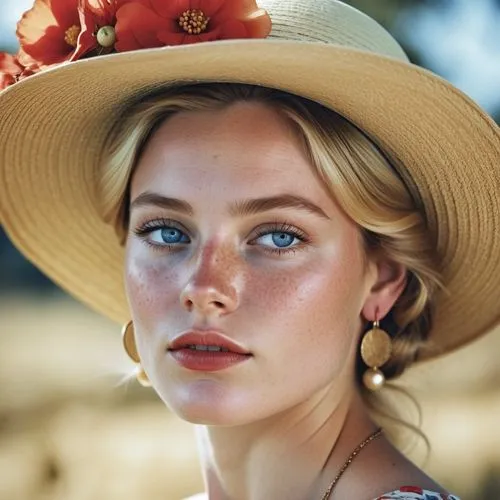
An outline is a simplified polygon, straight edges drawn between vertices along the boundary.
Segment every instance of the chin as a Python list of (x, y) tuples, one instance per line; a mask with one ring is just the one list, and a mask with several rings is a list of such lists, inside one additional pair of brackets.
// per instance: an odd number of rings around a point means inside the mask
[(177, 416), (183, 420), (192, 424), (211, 426), (226, 426), (226, 427), (239, 425), (243, 422), (237, 422), (225, 415), (212, 409), (194, 408), (175, 408), (177, 409), (172, 409)]
[(235, 389), (232, 390), (213, 380), (200, 380), (174, 388), (169, 386), (165, 391), (158, 390), (158, 394), (170, 410), (180, 418), (193, 424), (217, 426), (234, 426), (247, 424), (257, 420), (262, 417), (255, 414), (255, 409), (259, 408), (259, 402), (246, 398), (242, 392)]

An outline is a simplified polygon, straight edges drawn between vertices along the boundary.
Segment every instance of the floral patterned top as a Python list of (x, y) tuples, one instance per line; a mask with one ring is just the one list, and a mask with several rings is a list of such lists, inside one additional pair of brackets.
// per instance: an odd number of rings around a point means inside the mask
[(410, 486), (403, 486), (399, 490), (387, 493), (373, 500), (461, 500), (456, 495), (438, 493), (427, 490), (423, 490), (422, 488)]
[[(461, 500), (456, 495), (438, 493), (427, 490), (423, 490), (422, 488), (411, 486), (405, 486), (396, 491), (390, 492), (378, 497), (373, 500)], [(196, 495), (185, 500), (209, 500), (205, 493)]]

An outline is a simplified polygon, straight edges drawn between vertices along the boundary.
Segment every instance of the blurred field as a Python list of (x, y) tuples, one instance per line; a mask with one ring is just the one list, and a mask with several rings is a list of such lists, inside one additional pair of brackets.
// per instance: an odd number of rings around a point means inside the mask
[[(169, 413), (152, 391), (141, 387), (133, 381), (120, 385), (121, 379), (132, 368), (121, 348), (119, 327), (96, 315), (70, 299), (57, 296), (18, 298), (4, 296), (0, 302), (0, 500), (178, 500), (202, 490), (201, 477), (198, 469), (193, 428)], [(417, 447), (410, 456), (438, 480), (467, 500), (500, 500), (500, 330), (466, 349), (459, 351), (436, 363), (429, 363), (415, 369), (406, 379), (409, 388), (419, 401), (423, 411), (423, 429), (431, 441), (432, 454), (424, 465)]]

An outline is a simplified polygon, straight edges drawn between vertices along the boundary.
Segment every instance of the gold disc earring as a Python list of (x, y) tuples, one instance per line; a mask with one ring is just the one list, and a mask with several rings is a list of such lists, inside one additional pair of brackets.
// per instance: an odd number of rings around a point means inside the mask
[(138, 353), (135, 341), (135, 334), (132, 320), (130, 321), (122, 328), (122, 339), (124, 348), (127, 354), (132, 361), (138, 365), (135, 374), (138, 381), (142, 386), (147, 387), (151, 386), (150, 380), (141, 365), (141, 361)]
[(379, 368), (383, 366), (390, 358), (392, 353), (392, 340), (388, 333), (381, 329), (379, 325), (379, 321), (375, 320), (371, 329), (364, 334), (361, 345), (361, 357), (368, 368), (363, 375), (363, 383), (370, 391), (376, 391), (382, 388), (385, 382), (385, 377), (383, 373)]

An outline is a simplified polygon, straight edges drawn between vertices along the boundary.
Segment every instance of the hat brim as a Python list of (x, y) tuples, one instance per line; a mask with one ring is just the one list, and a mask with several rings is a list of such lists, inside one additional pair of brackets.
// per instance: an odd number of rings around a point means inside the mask
[(343, 115), (370, 136), (387, 154), (405, 166), (405, 182), (419, 193), (431, 233), (435, 238), (446, 290), (438, 295), (436, 316), (431, 334), (432, 347), (421, 354), (421, 359), (430, 358), (460, 346), (494, 327), (500, 320), (500, 129), (475, 103), (444, 80), (419, 67), (368, 52), (325, 44), (272, 40), (225, 41), (138, 51), (82, 60), (42, 72), (7, 89), (0, 96), (0, 134), (1, 140), (0, 187), (1, 219), (11, 239), (31, 261), (70, 294), (117, 322), (125, 323), (131, 319), (123, 285), (124, 252), (113, 229), (100, 218), (96, 186), (105, 141), (109, 131), (132, 98), (162, 86), (187, 82), (238, 82), (280, 89), (317, 101)]

